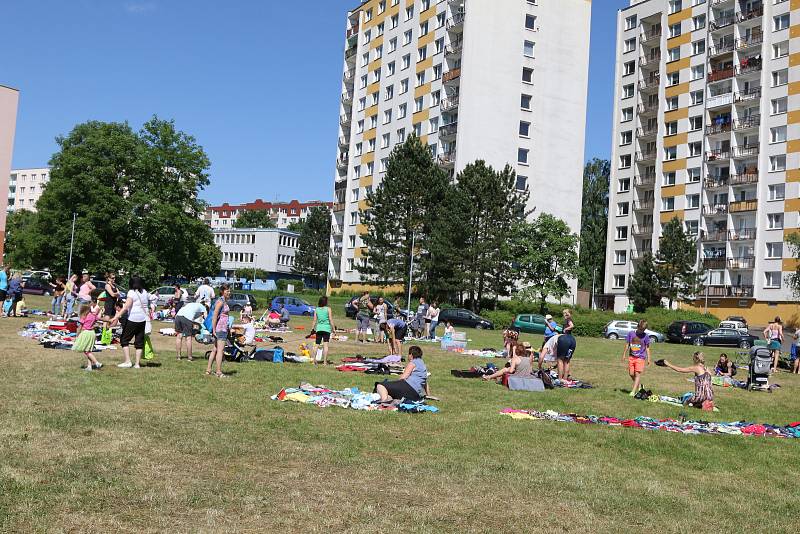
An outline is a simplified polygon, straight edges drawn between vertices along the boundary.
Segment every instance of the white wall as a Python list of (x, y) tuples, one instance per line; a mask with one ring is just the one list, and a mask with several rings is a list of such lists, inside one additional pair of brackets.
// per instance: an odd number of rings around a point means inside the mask
[(8, 182), (10, 175), (14, 142), (19, 93), (17, 90), (0, 85), (0, 259), (2, 256), (5, 234), (6, 213), (8, 194)]

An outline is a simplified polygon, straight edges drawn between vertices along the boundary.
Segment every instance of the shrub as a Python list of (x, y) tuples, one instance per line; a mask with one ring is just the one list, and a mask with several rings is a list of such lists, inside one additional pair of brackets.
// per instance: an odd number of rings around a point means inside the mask
[(514, 320), (516, 314), (503, 310), (488, 310), (481, 312), (480, 315), (486, 319), (494, 323), (494, 327), (497, 329), (503, 329), (510, 325)]

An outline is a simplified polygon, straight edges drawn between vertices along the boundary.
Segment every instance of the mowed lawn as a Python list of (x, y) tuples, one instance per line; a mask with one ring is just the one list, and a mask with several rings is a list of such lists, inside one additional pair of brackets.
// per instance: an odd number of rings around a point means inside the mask
[[(83, 356), (68, 351), (48, 350), (16, 334), (28, 319), (4, 319), (0, 321), (0, 449), (0, 531), (141, 532), (470, 532), (519, 531), (632, 532), (745, 531), (796, 532), (800, 441), (732, 436), (687, 435), (622, 428), (541, 421), (516, 421), (497, 413), (506, 407), (618, 416), (678, 417), (681, 408), (633, 400), (627, 396), (630, 381), (621, 360), (622, 342), (579, 337), (572, 375), (595, 384), (593, 390), (555, 390), (542, 393), (510, 392), (492, 383), (451, 377), (449, 370), (485, 363), (484, 359), (446, 353), (423, 343), (439, 414), (361, 412), (272, 401), (269, 396), (305, 381), (337, 388), (353, 386), (370, 390), (377, 377), (302, 364), (225, 363), (228, 380), (204, 376), (204, 362), (175, 362), (174, 338), (154, 336), (158, 358), (141, 370), (117, 369), (122, 351), (100, 353), (106, 367), (99, 372), (82, 372)], [(709, 418), (785, 424), (799, 419), (800, 379), (782, 372), (772, 379), (783, 387), (773, 394), (714, 388), (720, 411)], [(660, 394), (679, 395), (693, 388), (686, 376), (653, 366), (646, 370), (644, 385)], [(654, 356), (688, 365), (694, 347), (658, 344)], [(381, 345), (359, 345), (352, 340), (332, 344), (335, 356), (384, 353)], [(500, 347), (501, 332), (469, 331), (470, 348)], [(302, 332), (287, 335), (286, 349), (296, 352)], [(721, 350), (706, 348), (707, 361), (714, 362)], [(46, 299), (27, 298), (30, 307), (42, 307)], [(310, 319), (294, 318), (292, 324), (310, 326)], [(540, 336), (522, 336), (538, 347)]]

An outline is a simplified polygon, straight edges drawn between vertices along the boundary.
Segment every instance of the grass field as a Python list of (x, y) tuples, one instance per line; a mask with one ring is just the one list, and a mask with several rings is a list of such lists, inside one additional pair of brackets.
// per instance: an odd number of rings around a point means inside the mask
[[(15, 334), (26, 319), (0, 320), (0, 400), (0, 531), (141, 532), (456, 532), (535, 531), (581, 532), (796, 531), (799, 444), (791, 440), (729, 436), (691, 436), (641, 430), (538, 421), (515, 421), (497, 414), (505, 407), (625, 416), (677, 417), (680, 408), (631, 400), (627, 395), (630, 380), (621, 362), (622, 342), (579, 338), (572, 374), (597, 386), (591, 390), (555, 390), (542, 393), (510, 392), (494, 384), (450, 377), (449, 369), (466, 368), (485, 360), (446, 353), (424, 344), (433, 394), (441, 398), (438, 414), (369, 413), (270, 401), (269, 396), (304, 381), (331, 386), (371, 388), (376, 377), (299, 364), (226, 364), (227, 380), (205, 377), (203, 362), (175, 362), (174, 338), (155, 336), (158, 358), (143, 370), (117, 369), (121, 351), (100, 353), (105, 369), (91, 373), (81, 372), (82, 356), (67, 351), (47, 350)], [(780, 424), (798, 420), (798, 378), (783, 372), (772, 379), (784, 387), (772, 394), (716, 388), (717, 420), (750, 420)], [(646, 370), (644, 384), (660, 393), (677, 395), (692, 389), (685, 376), (654, 366)], [(688, 364), (693, 347), (658, 344), (653, 356)], [(350, 341), (332, 344), (334, 355), (379, 354), (383, 348)], [(470, 347), (500, 346), (500, 333), (469, 331)], [(44, 307), (45, 299), (27, 298), (30, 307)], [(707, 360), (715, 360), (720, 350), (707, 349)], [(309, 319), (293, 319), (293, 323), (309, 325)], [(523, 336), (538, 346), (539, 336)], [(297, 340), (285, 346), (296, 351)]]

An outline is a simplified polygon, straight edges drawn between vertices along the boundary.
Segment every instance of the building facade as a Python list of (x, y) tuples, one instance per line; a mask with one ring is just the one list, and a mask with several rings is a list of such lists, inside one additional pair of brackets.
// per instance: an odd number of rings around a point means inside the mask
[(25, 209), (31, 211), (36, 211), (36, 204), (45, 186), (48, 182), (50, 177), (50, 168), (37, 168), (35, 169), (17, 169), (11, 171), (9, 182), (7, 207), (8, 211), (13, 211), (17, 209)]
[(213, 229), (215, 243), (222, 251), (221, 276), (225, 278), (234, 277), (245, 277), (250, 278), (254, 269), (260, 269), (270, 273), (269, 280), (301, 278), (291, 271), (294, 264), (294, 257), (298, 247), (299, 234), (282, 229), (226, 229)]
[(0, 85), (0, 258), (2, 258), (4, 249), (7, 206), (1, 204), (8, 201), (8, 194), (9, 178), (11, 174), (11, 168), (19, 95), (18, 90)]
[(358, 269), (364, 250), (360, 213), (367, 209), (365, 198), (383, 179), (391, 149), (414, 133), (428, 146), (442, 167), (455, 174), (479, 158), (499, 170), (509, 163), (517, 174), (517, 189), (530, 191), (529, 207), (564, 219), (573, 231), (579, 232), (580, 223), (591, 4), (588, 0), (367, 0), (347, 15), (338, 145), (334, 186), (334, 204), (329, 279), (348, 288), (362, 283)]
[(798, 312), (784, 277), (797, 266), (784, 239), (797, 229), (800, 189), (800, 0), (646, 0), (633, 2), (618, 14), (615, 110), (605, 290), (614, 295), (617, 311), (627, 307), (626, 289), (638, 262), (646, 252), (656, 252), (663, 225), (676, 216), (697, 240), (698, 268), (705, 276), (707, 286), (697, 300), (685, 303), (721, 315), (742, 315), (757, 325), (779, 314), (788, 316)]
[(204, 220), (214, 230), (219, 229), (232, 228), (238, 217), (244, 211), (268, 211), (278, 228), (286, 228), (290, 223), (304, 221), (312, 207), (332, 207), (332, 203), (315, 200), (304, 202), (293, 200), (286, 202), (266, 202), (258, 198), (255, 202), (237, 205), (231, 205), (227, 203), (217, 206), (211, 206), (206, 209)]

